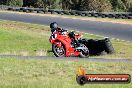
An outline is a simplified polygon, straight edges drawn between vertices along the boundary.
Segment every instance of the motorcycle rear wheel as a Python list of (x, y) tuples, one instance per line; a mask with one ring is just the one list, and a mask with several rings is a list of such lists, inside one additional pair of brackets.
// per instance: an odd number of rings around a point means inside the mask
[[(87, 50), (83, 50), (80, 52), (80, 56), (81, 58), (85, 58), (89, 57), (89, 52), (88, 47)], [(86, 47), (85, 45), (82, 46)]]

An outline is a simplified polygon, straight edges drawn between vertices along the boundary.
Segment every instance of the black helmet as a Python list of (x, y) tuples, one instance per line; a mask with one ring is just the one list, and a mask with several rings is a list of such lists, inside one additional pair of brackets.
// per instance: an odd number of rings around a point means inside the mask
[(58, 24), (55, 22), (54, 22), (50, 24), (50, 28), (53, 29), (57, 29), (58, 28)]

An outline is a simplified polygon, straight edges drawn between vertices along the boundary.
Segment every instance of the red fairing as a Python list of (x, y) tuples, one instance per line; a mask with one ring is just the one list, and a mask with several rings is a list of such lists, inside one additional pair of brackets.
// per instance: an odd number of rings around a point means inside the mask
[[(59, 49), (61, 46), (61, 44), (63, 44), (66, 52), (65, 55), (66, 56), (79, 56), (80, 54), (80, 52), (75, 52), (75, 49), (71, 46), (71, 42), (72, 42), (71, 38), (69, 37), (67, 32), (59, 32), (57, 31), (53, 33), (50, 37), (50, 43), (52, 44), (56, 44)], [(76, 37), (79, 38), (78, 34)]]

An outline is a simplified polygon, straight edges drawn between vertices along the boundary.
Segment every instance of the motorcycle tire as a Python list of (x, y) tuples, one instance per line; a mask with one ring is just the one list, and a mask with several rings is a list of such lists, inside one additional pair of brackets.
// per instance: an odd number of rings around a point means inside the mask
[(111, 42), (110, 39), (106, 38), (104, 41), (104, 46), (105, 50), (107, 53), (108, 54), (113, 54), (115, 51)]
[[(80, 57), (82, 58), (86, 58), (89, 57), (89, 50), (85, 52), (82, 50), (80, 53)], [(86, 47), (85, 44), (84, 46)]]
[(64, 46), (62, 44), (61, 49), (63, 50), (63, 54), (61, 55), (57, 52), (56, 47), (57, 49), (57, 45), (55, 44), (52, 45), (52, 50), (55, 56), (58, 57), (65, 57), (65, 53), (66, 53)]

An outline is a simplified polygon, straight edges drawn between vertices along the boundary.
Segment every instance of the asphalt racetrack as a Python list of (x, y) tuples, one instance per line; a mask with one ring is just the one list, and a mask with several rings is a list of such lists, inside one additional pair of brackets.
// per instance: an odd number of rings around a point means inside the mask
[(128, 41), (132, 41), (132, 25), (124, 24), (120, 24), (105, 22), (90, 21), (86, 20), (73, 19), (69, 18), (56, 17), (44, 16), (40, 16), (25, 14), (12, 13), (0, 12), (0, 19), (16, 21), (18, 21), (32, 23), (39, 24), (48, 25), (52, 22), (57, 22), (60, 26), (64, 28), (73, 29), (87, 33), (89, 33), (101, 35), (106, 37), (115, 38)]
[(49, 56), (51, 57), (45, 56), (22, 56), (8, 55), (0, 55), (0, 58), (5, 58), (3, 59), (7, 58), (6, 59), (10, 58), (23, 59), (33, 59), (38, 60), (36, 59), (40, 60), (44, 60), (53, 59), (60, 60), (64, 60), (68, 61), (66, 60), (70, 61), (68, 60), (72, 61), (81, 60), (81, 59), (85, 61), (89, 61), (98, 62), (122, 62), (129, 63), (130, 62), (131, 64), (132, 60), (132, 59), (111, 59), (97, 58), (92, 58), (88, 57), (90, 58), (86, 58), (72, 57), (61, 57)]

